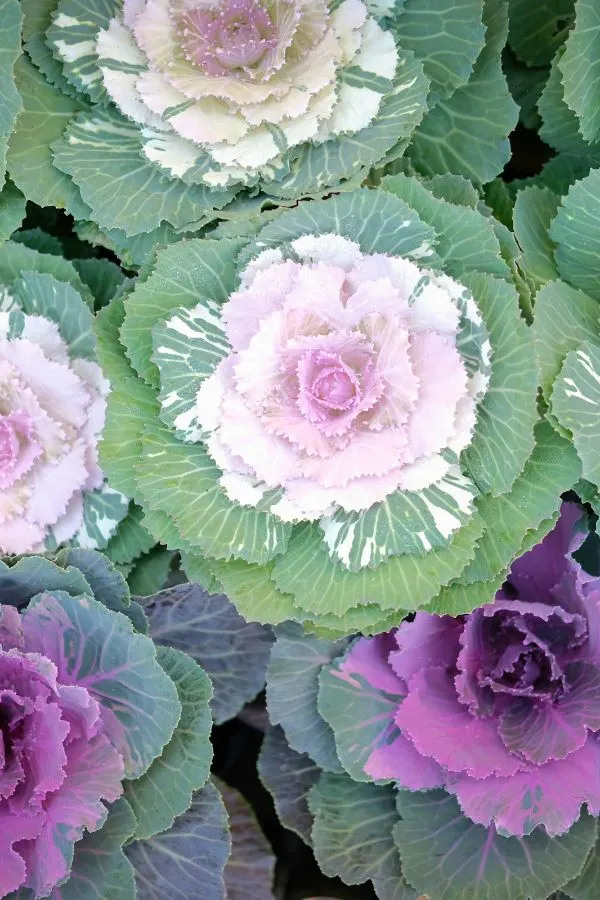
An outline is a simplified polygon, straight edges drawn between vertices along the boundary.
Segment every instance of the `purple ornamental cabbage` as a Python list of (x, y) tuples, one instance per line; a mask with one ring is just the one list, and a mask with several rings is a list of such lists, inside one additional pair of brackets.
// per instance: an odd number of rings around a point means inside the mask
[[(588, 576), (571, 556), (587, 535), (579, 526), (583, 512), (577, 504), (563, 503), (559, 522), (540, 544), (516, 560), (494, 602), (458, 619), (421, 612), (392, 632), (356, 641), (347, 655), (330, 669), (321, 692), (321, 709), (334, 729), (342, 763), (357, 757), (356, 736), (335, 727), (341, 713), (332, 713), (332, 682), (369, 690), (370, 707), (361, 706), (364, 718), (357, 728), (374, 728), (374, 741), (360, 749), (362, 771), (374, 780), (395, 780), (402, 788), (419, 791), (440, 787), (455, 795), (464, 813), (476, 823), (495, 827), (501, 834), (521, 836), (542, 825), (551, 837), (566, 832), (578, 818), (584, 803), (595, 816), (600, 810), (600, 579)], [(374, 717), (376, 704), (391, 712)]]
[[(69, 878), (76, 841), (102, 827), (109, 813), (106, 805), (121, 796), (124, 779), (136, 779), (143, 774), (171, 738), (181, 711), (175, 686), (157, 660), (154, 644), (148, 637), (133, 630), (129, 619), (88, 595), (70, 596), (61, 590), (37, 594), (22, 613), (13, 606), (0, 604), (0, 898), (20, 889), (29, 889), (35, 898), (55, 896), (53, 889)], [(3, 575), (10, 578), (10, 568)]]

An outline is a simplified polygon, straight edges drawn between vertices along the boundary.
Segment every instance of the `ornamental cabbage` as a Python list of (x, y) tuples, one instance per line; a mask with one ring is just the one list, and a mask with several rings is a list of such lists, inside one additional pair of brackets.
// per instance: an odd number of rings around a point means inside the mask
[[(104, 424), (108, 383), (95, 359), (95, 340), (92, 330), (92, 314), (78, 290), (85, 291), (74, 270), (67, 262), (9, 243), (3, 248), (0, 263), (0, 400), (0, 556), (42, 551), (67, 542), (87, 548), (104, 547), (127, 512), (127, 498), (108, 487), (98, 463), (97, 446)], [(72, 277), (74, 285), (59, 279)]]
[(405, 153), (417, 170), (428, 174), (456, 172), (483, 184), (499, 173), (511, 154), (507, 137), (518, 116), (499, 62), (508, 27), (507, 3), (496, 0), (467, 0), (461, 7), (445, 2), (378, 0), (136, 0), (97, 2), (93, 0), (33, 0), (24, 7), (23, 33), (26, 55), (16, 63), (15, 76), (23, 107), (10, 141), (8, 167), (11, 178), (35, 203), (65, 208), (90, 238), (112, 247), (137, 265), (144, 261), (154, 243), (173, 242), (179, 234), (193, 234), (222, 215), (233, 219), (257, 212), (265, 203), (291, 205), (300, 197), (319, 196), (362, 184), (372, 168), (395, 164)]
[[(426, 791), (440, 787), (456, 797), (465, 816), (506, 836), (524, 836), (542, 826), (551, 837), (568, 832), (585, 804), (592, 815), (600, 813), (600, 648), (598, 642), (600, 619), (600, 579), (587, 575), (572, 557), (586, 536), (581, 506), (565, 502), (557, 526), (539, 543), (513, 563), (506, 582), (491, 603), (457, 618), (420, 612), (391, 632), (371, 638), (359, 638), (344, 656), (329, 666), (321, 681), (320, 710), (333, 729), (340, 759), (345, 768), (362, 770), (362, 779), (391, 780), (409, 791)], [(348, 684), (356, 689), (352, 709), (339, 702)], [(385, 715), (373, 717), (380, 693), (385, 699)]]
[[(43, 557), (23, 557), (10, 567), (0, 563), (0, 770), (0, 896), (53, 897), (91, 897), (117, 883), (123, 896), (135, 898), (134, 873), (121, 848), (126, 840), (149, 837), (166, 828), (191, 805), (192, 791), (204, 785), (210, 765), (210, 681), (194, 660), (171, 648), (158, 648), (143, 632), (146, 626), (143, 610), (130, 600), (125, 582), (104, 557), (93, 551), (64, 550), (54, 563)], [(165, 769), (170, 777), (177, 771), (178, 784), (165, 800)], [(99, 853), (102, 863), (96, 867), (93, 857)]]
[(144, 524), (161, 543), (183, 551), (188, 577), (232, 598), (246, 619), (272, 623), (294, 618), (336, 631), (380, 630), (402, 611), (433, 603), (443, 608), (472, 607), (495, 586), (530, 529), (549, 528), (561, 493), (579, 478), (578, 460), (567, 442), (537, 420), (535, 367), (529, 330), (520, 316), (510, 254), (502, 256), (509, 234), (486, 212), (435, 196), (442, 191), (453, 197), (467, 185), (460, 179), (429, 183), (399, 175), (384, 180), (383, 190), (365, 190), (309, 203), (258, 222), (255, 238), (192, 239), (159, 250), (133, 289), (97, 316), (100, 352), (113, 386), (101, 459), (114, 484), (144, 506)]

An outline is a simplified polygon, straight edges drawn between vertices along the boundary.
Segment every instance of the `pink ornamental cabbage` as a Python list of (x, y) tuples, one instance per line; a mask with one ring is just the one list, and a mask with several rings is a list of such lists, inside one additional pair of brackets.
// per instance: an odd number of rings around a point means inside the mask
[(23, 327), (15, 338), (11, 331), (11, 316), (18, 307), (6, 296), (0, 306), (0, 556), (42, 551), (49, 535), (59, 544), (72, 538), (83, 525), (83, 493), (102, 487), (103, 475), (99, 468), (96, 446), (104, 423), (108, 384), (97, 364), (91, 360), (73, 357), (55, 322), (41, 315), (25, 315)]
[[(222, 319), (232, 351), (199, 388), (195, 414), (210, 454), (223, 473), (220, 483), (232, 501), (255, 507), (271, 489), (282, 492), (270, 510), (285, 521), (311, 520), (332, 515), (336, 510), (363, 511), (398, 489), (417, 491), (448, 477), (456, 479), (455, 496), (468, 507), (473, 496), (460, 482), (457, 457), (471, 439), (477, 404), (488, 382), (484, 369), (489, 357), (489, 343), (483, 347), (483, 365), (469, 372), (461, 342), (465, 339), (464, 326), (481, 327), (479, 312), (463, 286), (447, 276), (435, 274), (402, 257), (362, 253), (356, 243), (334, 234), (301, 237), (292, 243), (294, 258), (285, 259), (280, 250), (266, 250), (242, 272), (240, 287), (222, 308)], [(461, 523), (438, 522), (444, 533)]]
[[(575, 504), (564, 502), (558, 524), (541, 543), (513, 563), (508, 580), (491, 604), (457, 618), (420, 613), (391, 633), (357, 640), (341, 663), (337, 663), (326, 673), (319, 705), (336, 732), (335, 683), (363, 690), (360, 712), (357, 706), (355, 729), (371, 728), (369, 744), (357, 749), (355, 730), (346, 728), (335, 735), (342, 761), (361, 755), (360, 769), (372, 779), (395, 780), (401, 788), (418, 791), (441, 787), (455, 795), (464, 813), (476, 823), (495, 827), (501, 834), (521, 836), (542, 825), (551, 837), (566, 832), (578, 818), (585, 803), (593, 815), (600, 813), (600, 579), (586, 575), (572, 556), (586, 535), (578, 526), (582, 510)], [(373, 716), (383, 705), (386, 714)]]

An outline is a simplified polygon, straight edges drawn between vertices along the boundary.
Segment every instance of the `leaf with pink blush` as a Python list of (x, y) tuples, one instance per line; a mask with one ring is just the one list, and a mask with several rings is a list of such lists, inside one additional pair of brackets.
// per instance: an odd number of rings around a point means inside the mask
[(97, 733), (101, 726), (100, 713), (100, 708), (98, 703), (85, 688), (74, 685), (59, 685), (57, 689), (62, 718), (69, 724), (69, 733), (68, 737), (69, 743), (84, 736), (88, 741)]
[(518, 592), (520, 599), (529, 602), (547, 602), (553, 604), (552, 590), (559, 584), (564, 573), (576, 565), (566, 557), (580, 547), (588, 533), (586, 525), (587, 520), (584, 509), (576, 503), (563, 502), (557, 524), (545, 537), (541, 542), (513, 562), (510, 569), (509, 580)]
[(466, 780), (483, 779), (495, 772), (508, 776), (514, 775), (524, 765), (517, 757), (510, 754), (498, 736), (497, 720), (473, 717), (458, 698), (452, 677), (444, 668), (432, 667), (417, 672), (410, 680), (407, 695), (395, 717), (396, 726), (408, 736), (419, 752), (432, 758), (451, 772), (466, 772)]
[(539, 765), (549, 761), (567, 757), (583, 745), (590, 731), (595, 732), (600, 730), (600, 671), (592, 664), (585, 662), (575, 662), (566, 666), (564, 671), (568, 687), (566, 693), (558, 698), (539, 701), (525, 697), (513, 699), (505, 712), (500, 717), (497, 730), (507, 749), (522, 756), (530, 762)]
[(85, 686), (99, 703), (105, 731), (124, 758), (126, 776), (137, 777), (145, 771), (170, 739), (182, 712), (174, 684), (157, 662), (155, 646), (149, 638), (134, 631), (132, 624), (124, 615), (110, 611), (102, 604), (90, 597), (72, 597), (61, 592), (35, 597), (22, 616), (26, 650), (43, 654), (57, 662), (60, 681), (64, 684)]
[(461, 356), (451, 340), (435, 332), (426, 332), (413, 335), (411, 339), (410, 356), (413, 370), (419, 381), (418, 397), (408, 423), (410, 449), (414, 459), (431, 455), (447, 447), (454, 433), (454, 424), (458, 403), (467, 393), (467, 374)]
[(69, 733), (69, 723), (62, 718), (62, 711), (59, 704), (50, 702), (33, 711), (24, 719), (23, 738), (27, 763), (28, 786), (32, 789), (27, 800), (35, 807), (37, 801), (43, 803), (47, 794), (57, 791), (65, 780), (65, 769), (67, 762), (67, 756), (63, 745)]
[(271, 266), (265, 271), (258, 271), (249, 287), (243, 287), (232, 293), (223, 307), (221, 319), (225, 326), (226, 332), (233, 349), (238, 352), (248, 346), (251, 338), (258, 330), (261, 322), (282, 307), (287, 296), (297, 277), (298, 268), (296, 263), (288, 260)]
[(432, 666), (454, 666), (460, 648), (459, 639), (464, 624), (459, 620), (448, 616), (432, 615), (426, 612), (416, 612), (413, 621), (403, 621), (395, 633), (396, 648), (389, 653), (389, 663), (397, 676), (408, 683), (414, 674), (420, 670)]
[(443, 782), (441, 771), (435, 762), (419, 754), (399, 730), (394, 720), (399, 706), (405, 694), (405, 685), (394, 673), (388, 662), (389, 653), (395, 644), (393, 635), (383, 634), (376, 637), (356, 639), (346, 654), (322, 669), (319, 679), (319, 712), (333, 729), (338, 754), (345, 769), (357, 781), (396, 779), (406, 787), (417, 790), (438, 786)]
[(54, 885), (68, 876), (73, 858), (74, 844), (82, 837), (84, 829), (92, 833), (104, 824), (108, 811), (104, 801), (111, 802), (120, 797), (122, 790), (121, 782), (124, 776), (123, 761), (119, 753), (106, 737), (100, 733), (90, 741), (81, 739), (69, 745), (63, 785), (45, 802), (45, 816), (42, 830), (34, 841), (27, 841), (19, 846), (26, 864), (28, 873), (26, 884), (39, 896), (45, 897)]
[(475, 822), (488, 826), (493, 820), (500, 833), (508, 835), (530, 834), (537, 826), (543, 825), (550, 836), (565, 833), (579, 817), (582, 804), (586, 804), (590, 813), (597, 816), (600, 811), (600, 745), (596, 737), (590, 735), (585, 744), (565, 759), (553, 760), (539, 766), (531, 766), (508, 777), (490, 777), (478, 779), (464, 775), (455, 777), (447, 783), (446, 789), (455, 795), (464, 813)]
[(27, 840), (34, 840), (39, 834), (43, 826), (44, 820), (43, 814), (32, 815), (28, 812), (16, 814), (11, 811), (6, 804), (0, 804), (0, 858), (2, 862), (0, 869), (0, 896), (4, 897), (14, 891), (18, 890), (24, 883), (27, 871), (25, 862), (20, 850), (14, 850), (14, 845)]
[[(18, 612), (14, 607), (6, 605), (0, 605), (0, 647), (2, 650), (21, 649), (23, 641), (23, 634), (20, 616)], [(1, 573), (0, 575), (0, 586), (1, 584)]]
[(8, 564), (0, 560), (0, 587), (2, 602), (10, 606), (21, 607), (36, 595), (45, 591), (61, 590), (73, 595), (77, 595), (90, 592), (90, 585), (80, 570), (64, 559), (53, 561), (45, 557), (26, 556)]

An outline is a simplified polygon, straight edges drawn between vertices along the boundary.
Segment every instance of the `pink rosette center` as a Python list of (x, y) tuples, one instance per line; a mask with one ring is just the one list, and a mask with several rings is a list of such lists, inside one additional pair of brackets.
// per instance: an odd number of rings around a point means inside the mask
[(276, 29), (265, 7), (256, 0), (225, 0), (212, 9), (198, 8), (187, 12), (183, 17), (181, 23), (182, 46), (187, 59), (203, 69), (208, 75), (217, 76), (234, 73), (236, 69), (244, 70), (260, 64), (266, 53), (277, 46), (277, 36)]
[(21, 409), (7, 415), (0, 415), (0, 488), (7, 489), (19, 478), (28, 471), (32, 464), (42, 451), (41, 447), (35, 440), (35, 434), (34, 425), (29, 414)]

